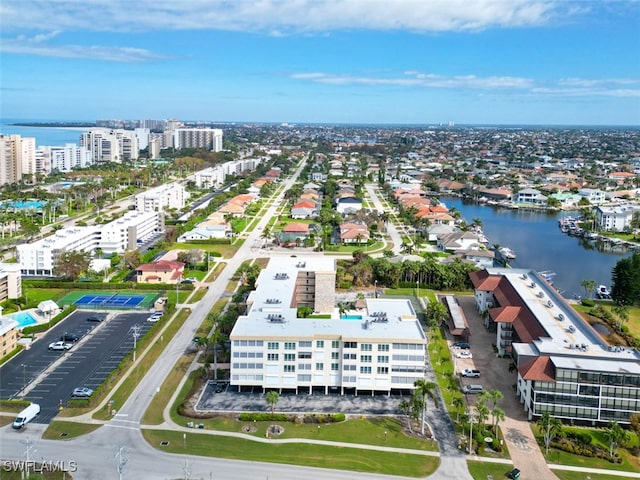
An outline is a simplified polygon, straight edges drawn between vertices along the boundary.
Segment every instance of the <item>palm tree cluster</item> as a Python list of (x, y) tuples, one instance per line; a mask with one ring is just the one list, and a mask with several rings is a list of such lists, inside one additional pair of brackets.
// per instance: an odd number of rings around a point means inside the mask
[(427, 408), (427, 399), (435, 400), (436, 383), (421, 379), (414, 382), (415, 389), (411, 397), (407, 400), (401, 401), (398, 407), (401, 413), (407, 417), (408, 421), (408, 429), (413, 434), (412, 422), (420, 418), (421, 424), (421, 436), (425, 435), (426, 418)]

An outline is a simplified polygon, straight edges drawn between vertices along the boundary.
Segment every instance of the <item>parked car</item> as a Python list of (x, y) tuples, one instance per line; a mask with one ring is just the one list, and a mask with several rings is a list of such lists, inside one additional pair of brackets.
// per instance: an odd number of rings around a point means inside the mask
[(56, 342), (50, 343), (48, 347), (49, 350), (69, 350), (73, 345), (70, 343), (62, 341), (58, 341)]
[(517, 480), (520, 478), (521, 474), (520, 470), (517, 468), (515, 468), (509, 472), (507, 476), (509, 479), (513, 480)]
[(470, 344), (465, 342), (457, 342), (452, 345), (452, 347), (455, 349), (470, 349)]
[(77, 342), (80, 338), (80, 336), (74, 333), (65, 332), (62, 336), (61, 334), (60, 340), (66, 342), (73, 342), (73, 343)]
[(467, 350), (464, 350), (457, 352), (455, 355), (456, 358), (469, 359), (473, 358), (471, 352)]
[(162, 316), (163, 314), (159, 312), (153, 314), (147, 318), (147, 321), (153, 323), (157, 322)]
[(482, 385), (475, 384), (471, 384), (463, 387), (462, 391), (466, 394), (479, 394), (483, 393), (484, 390)]
[(72, 395), (74, 397), (90, 397), (94, 392), (93, 390), (87, 387), (80, 387), (74, 389)]
[(475, 369), (472, 369), (466, 368), (461, 372), (461, 376), (465, 377), (474, 378), (479, 378), (480, 376), (480, 371)]
[(92, 315), (86, 319), (88, 320), (86, 321), (95, 322), (102, 322), (104, 319), (104, 317), (100, 315)]

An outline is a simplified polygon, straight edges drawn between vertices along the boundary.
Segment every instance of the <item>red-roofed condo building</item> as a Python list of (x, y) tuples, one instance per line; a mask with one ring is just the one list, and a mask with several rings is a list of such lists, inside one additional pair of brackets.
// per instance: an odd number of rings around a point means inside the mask
[(555, 289), (533, 270), (519, 269), (491, 268), (469, 274), (475, 289), (476, 306), (485, 318), (485, 326), (496, 332), (496, 345), (500, 355), (511, 354), (517, 367), (517, 394), (530, 420), (548, 412), (557, 418), (593, 423), (614, 421), (627, 424), (631, 415), (640, 412), (640, 353), (634, 348), (610, 345), (567, 303)]

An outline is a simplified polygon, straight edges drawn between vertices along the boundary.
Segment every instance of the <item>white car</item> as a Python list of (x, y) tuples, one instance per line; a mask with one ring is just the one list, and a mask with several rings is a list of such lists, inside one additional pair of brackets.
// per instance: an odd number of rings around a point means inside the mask
[(455, 354), (456, 358), (466, 359), (470, 359), (473, 358), (471, 352), (466, 350), (461, 350), (463, 351), (460, 351)]
[(48, 349), (51, 350), (68, 350), (72, 348), (73, 344), (62, 341), (59, 341), (49, 344)]
[(150, 317), (148, 317), (147, 321), (153, 323), (157, 322), (162, 316), (162, 313), (158, 313), (160, 312), (152, 314)]

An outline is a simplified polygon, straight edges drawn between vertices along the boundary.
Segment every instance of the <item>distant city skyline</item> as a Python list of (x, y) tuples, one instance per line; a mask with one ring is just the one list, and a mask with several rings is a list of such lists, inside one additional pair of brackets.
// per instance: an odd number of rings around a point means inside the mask
[(0, 6), (2, 66), (0, 107), (3, 118), (64, 120), (170, 118), (193, 121), (230, 122), (398, 124), (597, 125), (640, 125), (640, 1), (472, 0), (409, 0), (279, 1), (275, 0), (223, 2), (215, 0), (183, 1), (141, 0), (131, 3), (118, 0), (75, 1), (4, 0)]

